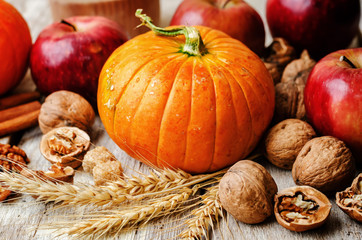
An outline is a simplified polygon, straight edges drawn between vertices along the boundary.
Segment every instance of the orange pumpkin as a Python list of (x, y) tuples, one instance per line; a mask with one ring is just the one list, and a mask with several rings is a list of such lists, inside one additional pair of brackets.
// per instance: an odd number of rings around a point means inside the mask
[(146, 23), (156, 34), (151, 31), (130, 40), (114, 51), (105, 64), (100, 75), (98, 90), (98, 110), (106, 130), (116, 144), (134, 158), (154, 167), (166, 167), (179, 168), (191, 173), (199, 173), (212, 172), (230, 165), (247, 156), (255, 147), (272, 118), (274, 107), (274, 91), (273, 82), (262, 61), (250, 50), (240, 42), (219, 31), (204, 27), (180, 27), (163, 29), (155, 27), (147, 18)]
[(28, 67), (30, 50), (32, 45), (31, 35), (27, 24), (18, 11), (10, 4), (5, 1), (0, 0), (0, 51), (1, 55), (0, 70), (0, 95), (4, 94), (16, 86), (23, 78)]

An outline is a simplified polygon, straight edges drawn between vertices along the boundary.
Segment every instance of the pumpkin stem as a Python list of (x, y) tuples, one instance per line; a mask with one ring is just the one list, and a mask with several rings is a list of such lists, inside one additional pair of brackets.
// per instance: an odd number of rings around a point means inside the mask
[(145, 14), (142, 14), (142, 9), (137, 9), (136, 13), (135, 15), (143, 22), (137, 27), (144, 25), (151, 29), (155, 33), (160, 35), (174, 37), (172, 36), (185, 35), (186, 41), (181, 50), (182, 52), (187, 54), (190, 56), (201, 56), (207, 53), (207, 49), (206, 49), (199, 32), (195, 27), (184, 26), (167, 29), (158, 27), (153, 24), (151, 18)]

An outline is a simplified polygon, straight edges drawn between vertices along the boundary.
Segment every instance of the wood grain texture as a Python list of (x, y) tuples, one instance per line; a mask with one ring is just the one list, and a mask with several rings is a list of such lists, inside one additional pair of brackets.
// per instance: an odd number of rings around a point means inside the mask
[[(334, 197), (330, 197), (332, 208), (331, 214), (327, 222), (322, 228), (304, 233), (296, 233), (286, 230), (277, 223), (274, 217), (270, 217), (265, 223), (254, 225), (249, 225), (237, 222), (230, 216), (222, 219), (218, 227), (211, 231), (208, 239), (277, 239), (281, 240), (320, 239), (362, 239), (361, 225), (352, 220), (337, 207)], [(70, 239), (66, 237), (57, 238), (49, 231), (39, 231), (39, 225), (60, 221), (59, 216), (64, 215), (76, 214), (80, 216), (87, 210), (81, 207), (72, 209), (64, 208), (54, 209), (54, 204), (37, 204), (31, 196), (18, 195), (6, 203), (0, 203), (0, 239), (11, 240), (23, 239), (27, 240)], [(18, 8), (28, 22), (31, 30), (34, 42), (41, 29), (52, 22), (48, 1), (44, 0), (34, 0), (30, 1), (18, 0), (7, 0)], [(120, 235), (117, 239), (128, 240), (169, 239), (175, 239), (182, 229), (176, 228), (181, 222), (178, 218), (164, 218), (144, 228)], [(149, 168), (143, 164), (131, 158), (116, 146), (105, 131), (101, 121), (97, 118), (92, 131), (91, 138), (94, 145), (107, 147), (121, 162), (127, 174), (136, 174), (136, 170), (147, 173)], [(42, 135), (38, 126), (25, 131), (18, 144), (27, 154), (30, 160), (29, 168), (40, 170), (47, 170), (51, 164), (41, 156), (39, 149), (39, 145)], [(271, 165), (265, 159), (258, 162), (266, 167), (274, 178), (280, 190), (294, 185), (290, 171), (279, 169)], [(161, 0), (161, 25), (166, 26), (180, 0)], [(92, 183), (92, 177), (78, 168), (75, 178), (76, 182)], [(16, 91), (21, 91), (25, 89), (31, 91), (35, 89), (29, 73)], [(249, 1), (259, 12), (265, 20), (264, 9), (265, 0)], [(12, 141), (11, 136), (0, 139), (0, 143), (8, 143)]]

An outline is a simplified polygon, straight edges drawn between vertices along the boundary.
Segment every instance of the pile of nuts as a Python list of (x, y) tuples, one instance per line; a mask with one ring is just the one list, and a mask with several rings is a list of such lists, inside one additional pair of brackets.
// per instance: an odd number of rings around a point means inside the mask
[[(64, 171), (68, 168), (76, 168), (83, 164), (84, 170), (93, 174), (96, 185), (103, 185), (108, 181), (117, 179), (122, 176), (123, 170), (120, 162), (116, 160), (114, 156), (104, 147), (97, 147), (89, 152), (91, 140), (87, 132), (89, 133), (94, 122), (95, 114), (91, 105), (81, 96), (72, 92), (61, 90), (53, 93), (48, 96), (42, 106), (39, 117), (39, 126), (44, 134), (40, 144), (40, 149), (43, 156), (52, 163), (60, 167)], [(67, 172), (72, 173), (69, 169)]]
[[(90, 131), (95, 119), (95, 114), (91, 105), (81, 96), (72, 92), (62, 90), (50, 94), (42, 105), (38, 119), (40, 128), (43, 134), (40, 145), (40, 151), (45, 158), (53, 164), (48, 171), (36, 170), (27, 169), (26, 165), (29, 161), (24, 151), (16, 146), (11, 146), (8, 144), (0, 144), (0, 165), (4, 171), (15, 171), (29, 178), (35, 178), (59, 183), (64, 182), (72, 182), (75, 172), (74, 168), (81, 166), (84, 158), (85, 160), (84, 169), (93, 174), (96, 185), (102, 185), (109, 181), (117, 179), (123, 175), (123, 170), (120, 162), (104, 147), (98, 147), (88, 152), (91, 144), (91, 139), (87, 132), (91, 132)], [(2, 185), (0, 188), (0, 201), (4, 200), (12, 193)]]
[[(356, 172), (355, 160), (350, 150), (343, 141), (331, 136), (318, 136), (312, 126), (306, 122), (303, 94), (307, 78), (316, 62), (304, 51), (299, 59), (295, 59), (295, 50), (282, 39), (275, 39), (263, 60), (274, 80), (276, 93), (276, 106), (274, 120), (274, 126), (268, 131), (264, 140), (264, 155), (272, 164), (282, 169), (291, 170), (291, 175), (297, 186), (282, 190), (277, 193), (277, 187), (273, 179), (264, 167), (256, 163), (251, 164), (250, 160), (242, 160), (231, 167), (221, 180), (219, 186), (219, 193), (220, 201), (224, 209), (238, 220), (245, 223), (252, 224), (262, 222), (272, 214), (270, 207), (274, 200), (274, 214), (279, 224), (292, 231), (301, 232), (319, 227), (326, 222), (331, 210), (331, 203), (326, 195), (335, 194), (337, 205), (352, 218), (360, 222), (362, 221), (362, 174), (353, 180)], [(338, 193), (353, 181), (352, 185), (343, 191)]]

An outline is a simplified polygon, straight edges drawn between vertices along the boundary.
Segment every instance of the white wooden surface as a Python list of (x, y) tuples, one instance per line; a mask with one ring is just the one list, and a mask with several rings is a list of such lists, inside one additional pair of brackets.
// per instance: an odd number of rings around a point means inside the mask
[[(361, 225), (353, 221), (338, 208), (332, 196), (331, 201), (333, 205), (330, 217), (325, 225), (319, 229), (304, 233), (296, 233), (286, 230), (277, 223), (274, 217), (270, 217), (266, 222), (256, 225), (249, 225), (237, 222), (229, 216), (221, 221), (220, 227), (211, 232), (210, 239), (287, 239), (362, 239)], [(0, 240), (35, 239), (52, 240), (55, 236), (48, 232), (38, 231), (38, 226), (46, 222), (56, 221), (56, 216), (69, 213), (69, 210), (61, 209), (51, 212), (52, 205), (36, 204), (31, 196), (20, 196), (6, 204), (0, 204)], [(34, 41), (39, 33), (44, 27), (52, 22), (51, 15), (47, 0), (8, 0), (23, 14), (30, 27)], [(91, 136), (94, 145), (106, 146), (122, 163), (125, 167), (126, 172), (131, 173), (132, 169), (146, 171), (148, 167), (129, 157), (112, 142), (105, 131), (103, 126), (98, 117)], [(25, 131), (18, 144), (28, 155), (31, 161), (29, 168), (46, 170), (50, 165), (41, 155), (39, 151), (39, 144), (42, 135), (38, 127)], [(173, 226), (169, 222), (160, 220), (154, 225), (119, 236), (119, 239), (175, 239), (179, 231), (165, 231)], [(294, 186), (290, 171), (278, 169), (264, 160), (259, 162), (266, 167), (275, 179), (279, 189)], [(181, 0), (161, 0), (161, 23), (163, 27), (167, 25), (175, 9)], [(256, 9), (265, 21), (265, 0), (249, 0), (248, 2)], [(35, 89), (29, 73), (27, 75), (21, 85), (16, 91)], [(75, 181), (86, 182), (91, 182), (89, 175), (79, 170), (76, 174)], [(83, 208), (73, 209), (72, 213), (82, 214)], [(7, 137), (0, 140), (3, 144), (11, 139)], [(267, 44), (271, 39), (270, 34), (267, 35)], [(68, 239), (66, 236), (61, 239)]]

